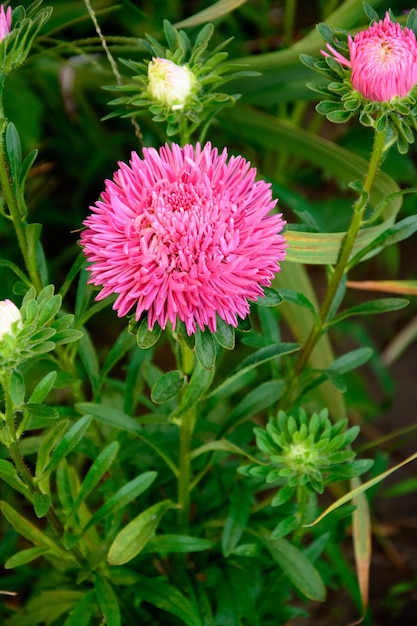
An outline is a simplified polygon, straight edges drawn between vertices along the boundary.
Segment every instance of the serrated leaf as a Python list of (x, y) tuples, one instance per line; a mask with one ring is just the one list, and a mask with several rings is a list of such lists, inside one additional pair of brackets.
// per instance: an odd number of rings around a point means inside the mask
[(121, 565), (127, 563), (139, 554), (153, 535), (159, 524), (164, 514), (176, 505), (171, 500), (165, 500), (152, 506), (139, 515), (118, 533), (111, 545), (108, 553), (107, 560), (110, 565)]

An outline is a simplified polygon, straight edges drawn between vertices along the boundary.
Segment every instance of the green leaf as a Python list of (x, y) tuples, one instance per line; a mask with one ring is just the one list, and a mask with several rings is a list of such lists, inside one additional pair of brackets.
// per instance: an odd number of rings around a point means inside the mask
[(95, 488), (99, 483), (110, 467), (117, 455), (119, 448), (118, 442), (113, 442), (102, 450), (89, 469), (83, 481), (79, 492), (71, 510), (66, 520), (66, 528), (69, 527), (74, 516), (77, 512), (80, 506), (85, 499)]
[(144, 549), (145, 552), (156, 552), (165, 554), (183, 552), (187, 553), (207, 550), (213, 547), (213, 543), (209, 540), (188, 536), (173, 534), (164, 534), (162, 535), (157, 535), (150, 540)]
[(152, 387), (151, 396), (152, 401), (156, 403), (164, 403), (175, 397), (183, 387), (185, 383), (184, 375), (178, 370), (173, 370), (168, 372), (167, 372), (160, 377)]
[(64, 626), (89, 626), (92, 618), (96, 610), (96, 594), (95, 590), (92, 590), (84, 595), (71, 612), (69, 616), (64, 623)]
[(214, 368), (216, 356), (216, 346), (213, 335), (209, 330), (202, 332), (201, 330), (197, 330), (195, 337), (196, 342), (195, 345), (195, 354), (198, 361), (206, 370), (210, 370)]
[(217, 438), (222, 436), (235, 425), (239, 422), (253, 417), (279, 400), (283, 393), (285, 384), (283, 380), (269, 380), (257, 386), (246, 394), (234, 409), (228, 414), (227, 418), (223, 423)]
[(39, 404), (43, 402), (53, 387), (56, 379), (57, 373), (56, 371), (51, 371), (43, 377), (39, 383), (35, 387), (29, 399), (29, 403)]
[(256, 301), (256, 305), (262, 306), (271, 307), (279, 305), (283, 300), (282, 296), (278, 290), (268, 287), (263, 288), (264, 293), (264, 297), (259, 297)]
[(1, 479), (12, 487), (17, 491), (29, 498), (29, 494), (27, 486), (23, 482), (20, 478), (13, 464), (6, 460), (0, 458), (0, 479)]
[(185, 28), (216, 20), (242, 5), (248, 0), (219, 0), (207, 8), (174, 25), (178, 28)]
[(49, 462), (44, 471), (44, 474), (47, 474), (54, 470), (61, 461), (70, 453), (83, 437), (90, 424), (92, 418), (90, 415), (86, 415), (79, 419), (65, 434), (61, 440), (60, 440), (52, 454)]
[(128, 416), (122, 412), (107, 405), (103, 405), (92, 403), (76, 403), (75, 408), (82, 413), (89, 413), (101, 422), (110, 426), (133, 433), (138, 436), (150, 446), (165, 462), (176, 476), (179, 471), (173, 462), (161, 448), (160, 445), (153, 440), (152, 436), (145, 432), (144, 428), (134, 419)]
[(14, 510), (7, 502), (0, 501), (0, 508), (4, 516), (15, 530), (21, 535), (35, 545), (41, 547), (51, 550), (62, 559), (63, 556), (68, 559), (68, 555), (51, 539), (40, 530)]
[(155, 578), (149, 578), (142, 576), (138, 576), (137, 585), (138, 591), (143, 601), (147, 602), (178, 617), (184, 623), (188, 626), (203, 626), (196, 610), (189, 600), (177, 589), (165, 581)]
[(209, 397), (226, 388), (237, 379), (256, 367), (277, 357), (283, 356), (294, 352), (299, 349), (299, 345), (294, 343), (282, 343), (278, 344), (275, 344), (262, 348), (242, 361), (240, 365), (233, 370), (227, 378), (210, 392)]
[(173, 502), (169, 500), (165, 500), (152, 506), (139, 515), (118, 533), (111, 545), (108, 554), (107, 560), (110, 565), (121, 565), (128, 562), (138, 555), (152, 537), (164, 514), (171, 508), (175, 506)]
[(247, 524), (253, 499), (252, 493), (241, 483), (237, 483), (230, 498), (231, 503), (229, 509), (225, 522), (222, 535), (222, 553), (226, 558), (233, 553), (241, 538)]
[(380, 298), (378, 299), (372, 300), (355, 306), (343, 311), (332, 320), (330, 324), (333, 325), (344, 319), (357, 315), (370, 315), (379, 314), (402, 309), (409, 304), (409, 301), (403, 298)]
[(12, 374), (10, 381), (10, 385), (9, 390), (12, 401), (15, 407), (18, 407), (23, 404), (25, 396), (25, 385), (24, 380), (22, 376), (19, 372), (15, 370)]
[(135, 344), (135, 340), (126, 326), (122, 331), (112, 346), (101, 369), (99, 384), (101, 386), (106, 378), (107, 375), (120, 360)]
[(227, 323), (221, 318), (217, 314), (216, 327), (216, 332), (214, 333), (214, 337), (219, 344), (221, 346), (229, 350), (233, 350), (235, 345), (235, 331), (234, 327)]
[(121, 617), (119, 605), (117, 597), (113, 589), (108, 580), (99, 574), (96, 574), (94, 584), (98, 602), (107, 626), (121, 626)]
[(157, 476), (157, 473), (153, 471), (149, 471), (140, 475), (122, 487), (112, 496), (107, 499), (105, 504), (96, 511), (88, 522), (84, 529), (85, 530), (108, 516), (113, 514), (141, 495), (154, 481)]
[(92, 386), (93, 390), (97, 389), (99, 380), (99, 366), (97, 356), (89, 335), (83, 327), (83, 335), (80, 340), (78, 348), (78, 353)]
[(16, 184), (20, 177), (20, 173), (22, 158), (20, 139), (15, 126), (13, 123), (9, 122), (6, 129), (5, 136), (6, 149), (11, 175)]
[(149, 330), (148, 325), (148, 320), (146, 317), (139, 325), (136, 335), (136, 340), (139, 347), (143, 349), (147, 349), (151, 347), (156, 344), (160, 337), (162, 332), (160, 326), (156, 322), (152, 330)]
[(303, 294), (298, 292), (291, 289), (281, 288), (277, 290), (280, 295), (285, 302), (288, 302), (307, 309), (317, 316), (317, 312), (314, 306), (307, 297)]
[(366, 347), (362, 347), (354, 350), (336, 359), (326, 370), (335, 372), (339, 374), (343, 374), (348, 372), (359, 367), (368, 361), (371, 357), (373, 353), (373, 349)]
[(30, 597), (23, 609), (13, 615), (8, 621), (11, 626), (43, 626), (60, 623), (63, 623), (64, 616), (84, 597), (85, 593), (83, 592), (64, 588), (60, 590), (42, 590), (38, 593)]
[(264, 529), (260, 529), (258, 533), (263, 543), (270, 553), (273, 558), (294, 585), (303, 595), (312, 600), (317, 601), (323, 601), (326, 596), (326, 590), (322, 580), (318, 572), (307, 557), (297, 548), (284, 539), (271, 540), (270, 536), (270, 532)]
[(195, 406), (200, 399), (204, 396), (212, 381), (214, 374), (214, 368), (210, 370), (206, 369), (197, 361), (192, 375), (190, 381), (186, 387), (183, 396), (179, 405), (171, 415), (170, 418), (173, 421), (182, 415), (186, 411)]
[(6, 561), (4, 565), (5, 569), (12, 569), (28, 563), (40, 557), (44, 554), (48, 552), (48, 548), (38, 547), (26, 549), (15, 554)]
[(414, 454), (406, 458), (405, 460), (373, 478), (357, 487), (353, 489), (330, 505), (315, 521), (310, 524), (306, 525), (306, 527), (311, 527), (319, 522), (330, 513), (359, 495), (368, 489), (376, 485), (393, 473), (407, 464), (417, 459), (417, 453)]
[(51, 503), (51, 499), (49, 494), (39, 493), (36, 492), (34, 495), (34, 508), (36, 516), (40, 518), (44, 517), (47, 513), (50, 507)]
[(280, 539), (286, 536), (296, 529), (296, 528), (300, 526), (300, 521), (298, 516), (294, 515), (290, 516), (284, 518), (278, 523), (273, 532), (271, 536), (272, 540)]

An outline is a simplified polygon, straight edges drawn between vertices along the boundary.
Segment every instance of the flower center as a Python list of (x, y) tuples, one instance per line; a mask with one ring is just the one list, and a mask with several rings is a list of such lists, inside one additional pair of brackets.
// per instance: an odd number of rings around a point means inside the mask
[(144, 209), (143, 214), (135, 219), (135, 229), (140, 239), (140, 245), (148, 260), (148, 269), (151, 264), (155, 270), (162, 270), (166, 273), (177, 272), (192, 273), (193, 265), (200, 276), (202, 268), (204, 274), (211, 273), (231, 251), (231, 245), (234, 229), (234, 222), (232, 217), (233, 205), (225, 200), (226, 194), (219, 194), (207, 185), (197, 185), (182, 181), (169, 184), (164, 181), (152, 190), (148, 207)]

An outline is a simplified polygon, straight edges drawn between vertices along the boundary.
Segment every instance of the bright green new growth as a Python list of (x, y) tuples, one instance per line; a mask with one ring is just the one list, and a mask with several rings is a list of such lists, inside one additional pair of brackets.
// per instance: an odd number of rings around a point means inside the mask
[(83, 335), (80, 331), (70, 328), (73, 320), (73, 314), (65, 314), (58, 316), (62, 302), (61, 296), (54, 293), (54, 285), (47, 285), (37, 296), (34, 288), (29, 289), (23, 299), (20, 311), (22, 319), (21, 324), (13, 334), (5, 334), (0, 341), (0, 374), (5, 371), (11, 371), (17, 368), (19, 364), (29, 359), (54, 350), (56, 346), (78, 340)]
[(345, 429), (349, 420), (343, 419), (333, 424), (330, 420), (327, 408), (310, 416), (302, 408), (297, 415), (288, 415), (283, 411), (279, 411), (277, 418), (270, 420), (265, 429), (261, 428), (254, 428), (257, 446), (264, 455), (263, 464), (258, 466), (249, 466), (242, 468), (247, 475), (264, 477), (267, 483), (276, 483), (282, 487), (271, 502), (272, 506), (278, 506), (291, 499), (297, 489), (304, 488), (311, 492), (323, 493), (325, 486), (334, 482), (360, 475), (370, 467), (370, 461), (355, 460), (355, 452), (348, 447), (356, 438), (359, 432), (358, 425)]

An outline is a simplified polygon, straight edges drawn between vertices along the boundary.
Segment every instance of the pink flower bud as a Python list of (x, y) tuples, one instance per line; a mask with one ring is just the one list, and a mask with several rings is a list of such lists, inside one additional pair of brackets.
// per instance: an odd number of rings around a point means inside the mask
[[(352, 87), (370, 101), (385, 102), (395, 97), (404, 98), (417, 83), (417, 46), (416, 37), (413, 31), (407, 27), (402, 28), (400, 24), (392, 22), (387, 11), (385, 18), (374, 24), (367, 29), (356, 34), (353, 39), (350, 35), (348, 39), (350, 59), (347, 59), (328, 44), (327, 48), (338, 62), (352, 70), (351, 79)], [(330, 56), (327, 51), (322, 51), (323, 56)]]

